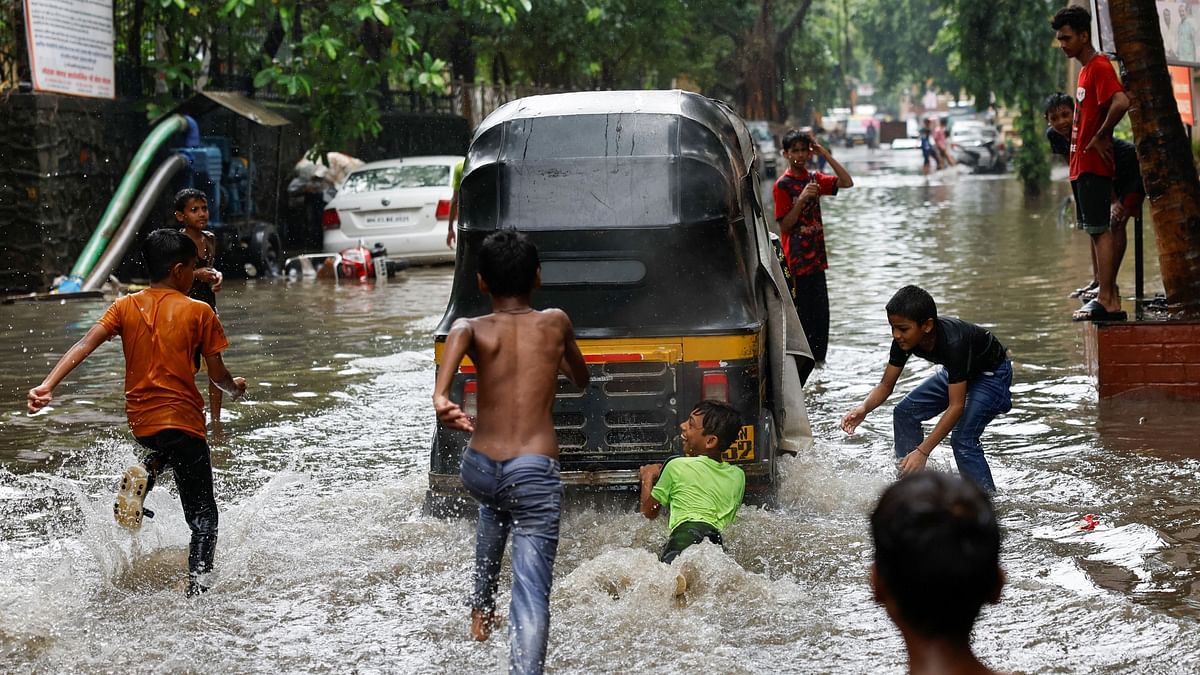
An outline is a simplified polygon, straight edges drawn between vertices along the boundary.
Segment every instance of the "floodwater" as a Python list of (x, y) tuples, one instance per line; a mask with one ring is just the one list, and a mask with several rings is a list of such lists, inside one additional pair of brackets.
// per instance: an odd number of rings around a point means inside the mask
[[(836, 428), (841, 415), (862, 398), (883, 372), (889, 338), (883, 306), (896, 287), (914, 282), (933, 292), (941, 312), (984, 324), (1011, 348), (1015, 366), (1014, 409), (991, 425), (984, 439), (996, 477), (1008, 583), (1000, 605), (986, 608), (976, 628), (975, 648), (993, 668), (1038, 673), (1200, 672), (1200, 441), (1192, 428), (1199, 406), (1169, 401), (1099, 403), (1083, 362), (1085, 326), (1070, 322), (1067, 292), (1089, 277), (1085, 235), (1058, 224), (1057, 213), (1067, 189), (1061, 180), (1040, 200), (1026, 201), (1014, 179), (944, 172), (926, 179), (916, 174), (917, 153), (841, 151), (858, 185), (825, 202), (833, 321), (830, 358), (806, 389), (816, 442), (808, 454), (783, 460), (782, 506), (777, 512), (745, 507), (727, 534), (729, 556), (707, 545), (692, 548), (677, 562), (691, 582), (684, 598), (673, 597), (675, 571), (655, 562), (667, 523), (641, 519), (631, 502), (615, 506), (569, 505), (554, 580), (548, 671), (555, 672), (901, 672), (905, 663), (902, 641), (866, 587), (871, 550), (865, 516), (892, 477), (890, 403), (875, 412), (852, 438)], [(508, 651), (503, 630), (483, 645), (469, 640), (465, 597), (471, 568), (473, 524), (423, 516), (433, 364), (430, 336), (449, 292), (449, 268), (410, 270), (380, 287), (285, 281), (226, 284), (218, 304), (232, 344), (225, 360), (250, 382), (250, 401), (226, 405), (227, 441), (213, 448), (221, 523), (215, 588), (196, 600), (182, 595), (188, 533), (169, 479), (146, 502), (158, 515), (134, 535), (116, 527), (110, 514), (115, 479), (136, 454), (122, 415), (120, 345), (104, 345), (60, 387), (51, 411), (26, 417), (23, 395), (103, 311), (102, 302), (0, 306), (0, 387), (7, 405), (0, 412), (0, 671), (503, 672)], [(913, 362), (892, 401), (931, 371)], [(931, 463), (949, 469), (950, 449), (943, 443)], [(1127, 262), (1121, 289), (1132, 296), (1132, 264)], [(1077, 523), (1089, 513), (1101, 524), (1086, 532)], [(1159, 288), (1150, 256), (1150, 289)]]

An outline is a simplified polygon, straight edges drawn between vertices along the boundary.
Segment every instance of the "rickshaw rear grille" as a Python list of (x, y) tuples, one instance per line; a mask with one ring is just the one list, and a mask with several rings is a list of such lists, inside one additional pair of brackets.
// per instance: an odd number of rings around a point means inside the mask
[(669, 402), (677, 393), (675, 370), (670, 363), (662, 361), (612, 361), (590, 363), (589, 368), (594, 384), (585, 390), (578, 389), (560, 377), (554, 421), (560, 450), (565, 459), (584, 457), (593, 462), (597, 455), (622, 456), (660, 454), (672, 450), (672, 440), (677, 436), (674, 404)]
[(586, 445), (586, 436), (582, 430), (578, 429), (556, 429), (557, 441), (560, 451), (577, 450), (583, 449)]
[(667, 441), (666, 431), (661, 428), (627, 428), (616, 430), (610, 430), (606, 436), (606, 443), (609, 447), (623, 449), (635, 448), (639, 450), (662, 447)]
[(605, 414), (605, 422), (609, 428), (638, 427), (650, 426), (655, 427), (661, 427), (666, 421), (665, 415), (660, 411), (611, 411)]

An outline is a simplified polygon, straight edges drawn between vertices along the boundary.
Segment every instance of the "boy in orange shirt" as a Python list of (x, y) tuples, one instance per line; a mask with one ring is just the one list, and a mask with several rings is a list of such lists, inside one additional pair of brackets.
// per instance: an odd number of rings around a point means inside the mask
[(218, 511), (213, 492), (211, 462), (207, 443), (203, 401), (196, 386), (194, 355), (199, 351), (205, 359), (210, 380), (236, 400), (246, 389), (245, 379), (232, 377), (219, 354), (228, 346), (222, 327), (211, 307), (186, 295), (192, 286), (198, 257), (196, 246), (185, 233), (162, 228), (148, 235), (143, 251), (152, 281), (150, 289), (119, 298), (78, 343), (67, 351), (40, 385), (28, 391), (28, 410), (32, 414), (50, 404), (54, 388), (100, 345), (117, 335), (121, 336), (126, 365), (125, 389), (127, 418), (137, 442), (150, 451), (143, 464), (129, 467), (122, 478), (114, 507), (115, 520), (123, 526), (134, 530), (142, 524), (144, 498), (162, 472), (172, 468), (190, 533), (188, 596), (207, 591), (207, 574), (211, 572), (217, 536)]

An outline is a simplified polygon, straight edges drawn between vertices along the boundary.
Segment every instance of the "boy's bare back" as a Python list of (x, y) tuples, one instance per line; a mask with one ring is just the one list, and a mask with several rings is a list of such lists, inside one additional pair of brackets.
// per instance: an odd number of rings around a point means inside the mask
[[(575, 341), (572, 324), (564, 312), (557, 309), (537, 310), (523, 309), (519, 311), (500, 311), (473, 319), (458, 319), (447, 336), (445, 356), (438, 378), (434, 402), (440, 418), (444, 424), (473, 432), (471, 446), (497, 462), (525, 454), (541, 454), (557, 458), (558, 449), (551, 411), (557, 388), (557, 376), (560, 371), (579, 386), (586, 386), (588, 375), (582, 355)], [(465, 352), (475, 363), (478, 380), (478, 413), (474, 420), (467, 419), (459, 407), (444, 396)]]

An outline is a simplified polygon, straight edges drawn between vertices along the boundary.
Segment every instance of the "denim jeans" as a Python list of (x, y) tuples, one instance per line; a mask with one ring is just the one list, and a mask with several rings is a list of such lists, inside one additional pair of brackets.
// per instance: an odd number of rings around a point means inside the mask
[(477, 529), (474, 586), (471, 602), (472, 608), (492, 611), (506, 540), (512, 531), (512, 565), (513, 585), (508, 627), (510, 650), (510, 673), (541, 673), (545, 657), (549, 625), (549, 600), (553, 566), (557, 550), (563, 489), (557, 461), (543, 455), (522, 455), (499, 463), (468, 446), (462, 456), (461, 475), (465, 487), (480, 504)]
[[(965, 406), (961, 417), (951, 433), (950, 440), (959, 472), (989, 494), (996, 490), (980, 441), (982, 432), (995, 416), (1011, 409), (1011, 394), (1012, 370), (1010, 361), (1006, 360), (993, 371), (982, 373), (968, 381)], [(901, 459), (916, 448), (924, 438), (921, 423), (945, 411), (949, 404), (947, 371), (943, 368), (912, 390), (895, 408), (893, 416), (896, 459)]]

